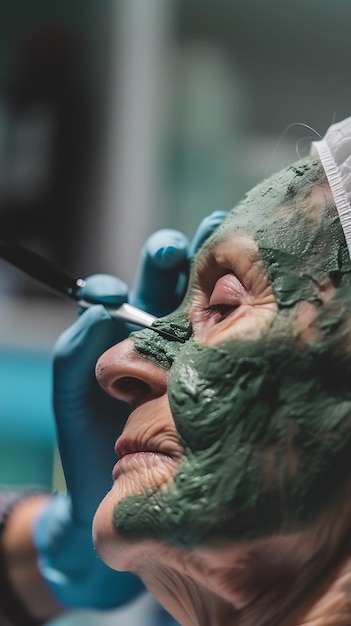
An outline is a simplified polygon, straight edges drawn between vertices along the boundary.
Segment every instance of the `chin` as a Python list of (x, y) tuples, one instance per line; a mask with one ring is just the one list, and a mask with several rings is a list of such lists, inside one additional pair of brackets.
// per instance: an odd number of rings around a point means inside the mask
[(136, 572), (140, 563), (147, 558), (155, 551), (156, 542), (149, 540), (129, 540), (123, 536), (113, 522), (114, 511), (120, 499), (116, 495), (117, 489), (115, 484), (105, 497), (100, 504), (94, 516), (92, 529), (94, 546), (100, 558), (111, 568), (118, 571), (129, 571)]
[(118, 500), (115, 493), (115, 484), (102, 501), (99, 506), (95, 514), (93, 521), (93, 540), (95, 548), (102, 560), (111, 568), (121, 571), (128, 571), (130, 568), (130, 558), (128, 555), (131, 549), (127, 542), (120, 535), (113, 522), (113, 514)]

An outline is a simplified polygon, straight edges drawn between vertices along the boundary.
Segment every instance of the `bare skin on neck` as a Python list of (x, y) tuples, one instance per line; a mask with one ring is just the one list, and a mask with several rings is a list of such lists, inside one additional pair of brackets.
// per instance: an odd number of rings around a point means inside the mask
[[(291, 626), (349, 626), (351, 622), (351, 540), (348, 530), (351, 513), (351, 506), (343, 501), (310, 528), (294, 535), (269, 538), (231, 548), (199, 549), (190, 554), (179, 549), (165, 545), (156, 545), (154, 555), (135, 564), (135, 570), (158, 600), (168, 608), (183, 626)], [(345, 499), (350, 501), (349, 492)]]

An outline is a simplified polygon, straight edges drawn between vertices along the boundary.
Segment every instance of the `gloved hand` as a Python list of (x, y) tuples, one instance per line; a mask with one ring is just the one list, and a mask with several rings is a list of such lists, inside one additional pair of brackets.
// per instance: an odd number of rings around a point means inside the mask
[[(95, 378), (95, 365), (99, 356), (111, 346), (127, 337), (133, 327), (108, 315), (108, 307), (115, 308), (128, 300), (128, 290), (123, 282), (113, 276), (97, 275), (88, 278), (80, 294), (82, 299), (92, 302), (103, 302), (105, 307), (97, 304), (83, 312), (75, 323), (62, 334), (55, 347), (54, 362), (54, 406), (58, 443), (65, 475), (68, 494), (56, 494), (39, 514), (32, 533), (40, 556), (40, 569), (63, 606), (107, 609), (116, 607), (133, 598), (143, 587), (138, 578), (131, 574), (117, 572), (110, 569), (99, 559), (94, 551), (91, 536), (92, 519), (100, 502), (111, 486), (111, 471), (116, 461), (114, 444), (124, 426), (129, 410), (126, 405), (111, 398), (102, 391)], [(171, 312), (180, 302), (184, 294), (190, 254), (194, 253), (198, 243), (189, 246), (187, 239), (178, 231), (162, 230), (151, 236), (143, 248), (136, 280), (129, 299), (130, 303), (159, 317)], [(222, 221), (225, 213), (217, 212), (202, 222), (194, 239), (201, 243)]]

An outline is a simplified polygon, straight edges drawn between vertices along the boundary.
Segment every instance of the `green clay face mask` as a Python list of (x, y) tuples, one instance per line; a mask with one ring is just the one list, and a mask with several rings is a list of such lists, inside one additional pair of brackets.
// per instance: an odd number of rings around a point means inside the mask
[[(248, 194), (204, 247), (195, 263), (194, 274), (185, 303), (179, 311), (160, 322), (166, 331), (175, 323), (185, 338), (192, 330), (186, 313), (191, 305), (197, 281), (196, 274), (204, 256), (235, 232), (246, 232), (256, 242), (272, 285), (278, 309), (273, 321), (257, 338), (228, 339), (215, 345), (198, 344), (192, 337), (184, 343), (170, 342), (146, 330), (134, 335), (136, 350), (143, 356), (169, 371), (168, 394), (172, 415), (186, 455), (166, 490), (148, 492), (126, 498), (115, 507), (114, 524), (126, 537), (136, 540), (149, 537), (164, 540), (188, 548), (225, 541), (238, 542), (280, 532), (289, 532), (301, 527), (330, 505), (349, 477), (349, 460), (351, 452), (351, 365), (343, 348), (351, 303), (351, 268), (340, 224), (329, 198), (321, 207), (313, 200), (320, 191), (317, 183), (322, 177), (320, 164), (306, 161), (273, 177)], [(313, 340), (303, 342), (294, 324), (296, 308), (301, 302), (309, 302), (315, 311)], [(333, 297), (322, 302), (322, 288), (327, 280), (332, 287)]]

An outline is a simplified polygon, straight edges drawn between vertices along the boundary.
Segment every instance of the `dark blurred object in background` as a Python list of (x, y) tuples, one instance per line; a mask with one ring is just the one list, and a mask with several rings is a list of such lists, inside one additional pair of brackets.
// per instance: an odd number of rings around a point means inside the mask
[(3, 237), (46, 247), (48, 253), (59, 262), (71, 262), (79, 223), (83, 218), (84, 183), (91, 160), (91, 152), (94, 139), (94, 128), (91, 104), (80, 68), (82, 64), (79, 57), (84, 55), (81, 43), (74, 34), (59, 28), (46, 28), (21, 40), (14, 56), (8, 83), (5, 87), (5, 106), (8, 113), (8, 176), (1, 213), (1, 231)]
[[(0, 236), (24, 244), (66, 268), (76, 268), (79, 263), (80, 245), (91, 210), (90, 198), (96, 155), (98, 151), (101, 85), (96, 77), (96, 68), (99, 64), (96, 58), (99, 29), (103, 23), (104, 3), (81, 1), (48, 3), (41, 0), (22, 1), (2, 0), (0, 35), (1, 62), (0, 67)], [(21, 277), (22, 290), (35, 291), (37, 287), (33, 282)]]

